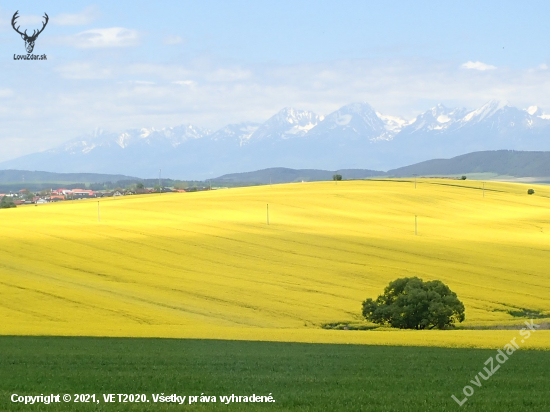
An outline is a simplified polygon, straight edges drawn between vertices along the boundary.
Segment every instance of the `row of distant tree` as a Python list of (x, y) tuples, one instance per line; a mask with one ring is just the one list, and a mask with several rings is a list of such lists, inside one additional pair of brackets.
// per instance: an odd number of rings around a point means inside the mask
[(112, 191), (117, 190), (126, 191), (130, 191), (140, 187), (152, 188), (171, 187), (176, 189), (195, 190), (199, 190), (211, 187), (223, 186), (224, 187), (231, 187), (244, 186), (240, 184), (228, 182), (204, 181), (184, 181), (169, 179), (162, 179), (159, 183), (159, 179), (144, 179), (142, 180), (129, 180), (109, 181), (97, 183), (78, 183), (55, 182), (36, 183), (29, 182), (25, 183), (21, 182), (8, 183), (0, 184), (0, 193), (18, 193), (20, 190), (25, 189), (33, 193), (45, 192), (54, 189), (75, 189), (79, 188), (97, 191)]
[[(94, 183), (76, 182), (22, 182), (0, 183), (0, 193), (15, 193), (22, 189), (26, 189), (34, 193), (54, 189), (75, 189), (79, 188), (97, 191), (112, 191), (116, 190), (127, 191), (133, 191), (140, 186), (148, 188), (167, 187), (171, 187), (176, 189), (193, 190), (199, 190), (211, 187), (238, 187), (258, 185), (263, 183), (248, 181), (231, 181), (226, 179), (220, 180), (177, 180), (165, 178), (167, 179), (157, 179), (130, 179), (114, 181), (107, 181)], [(343, 180), (342, 174), (333, 174), (333, 180)]]

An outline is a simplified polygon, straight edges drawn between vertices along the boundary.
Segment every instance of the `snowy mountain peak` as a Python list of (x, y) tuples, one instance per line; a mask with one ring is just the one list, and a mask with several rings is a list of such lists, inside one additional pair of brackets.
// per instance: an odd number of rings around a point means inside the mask
[(141, 132), (139, 136), (141, 138), (147, 138), (153, 131), (154, 133), (154, 129), (141, 128), (140, 131)]
[(367, 112), (369, 113), (374, 112), (374, 110), (371, 105), (365, 102), (355, 102), (344, 106), (340, 109), (345, 111), (357, 113), (363, 113)]
[(438, 104), (415, 118), (404, 127), (408, 133), (413, 133), (431, 131), (439, 131), (450, 128), (457, 122), (461, 120), (467, 112), (467, 109), (454, 108), (452, 109), (448, 108), (442, 104)]
[(530, 116), (546, 120), (550, 119), (550, 115), (545, 114), (543, 109), (539, 107), (534, 105), (535, 106), (531, 106), (526, 109), (523, 110), (528, 113)]
[(457, 116), (463, 115), (463, 109), (450, 109), (442, 104), (438, 104), (425, 113), (423, 116), (430, 114), (437, 123), (442, 124), (448, 123), (457, 120)]
[(99, 129), (95, 129), (92, 134), (83, 136), (72, 140), (59, 147), (51, 150), (54, 152), (79, 153), (77, 152), (89, 153), (93, 150), (100, 148), (106, 148), (117, 147), (121, 149), (125, 149), (131, 146), (145, 145), (151, 147), (157, 147), (166, 146), (174, 148), (188, 140), (201, 138), (212, 133), (207, 129), (201, 129), (191, 125), (184, 125), (176, 127), (171, 127), (159, 129), (151, 128), (132, 129), (119, 133), (109, 133)]
[(504, 100), (491, 100), (485, 104), (480, 108), (469, 113), (464, 117), (464, 121), (468, 122), (470, 121), (474, 121), (478, 122), (484, 119), (493, 115), (500, 110), (506, 107), (511, 107), (508, 101)]
[(430, 109), (430, 111), (434, 117), (438, 117), (440, 115), (445, 115), (449, 110), (442, 104), (438, 104)]
[(550, 116), (544, 114), (544, 112), (540, 107), (536, 106), (531, 106), (526, 109), (524, 109), (528, 114), (535, 117), (539, 117), (545, 119), (546, 119), (550, 118)]
[(285, 139), (303, 136), (320, 122), (321, 118), (316, 114), (312, 112), (286, 107), (270, 118), (251, 135), (250, 140), (260, 140), (270, 138), (280, 138)]
[(105, 133), (104, 130), (98, 127), (94, 129), (92, 133), (92, 137), (96, 137), (100, 136)]
[(344, 114), (357, 115), (361, 116), (364, 119), (372, 119), (378, 117), (375, 110), (368, 103), (364, 102), (355, 102), (357, 103), (352, 103), (344, 106), (339, 109), (336, 113)]
[(338, 110), (332, 113), (325, 118), (324, 122), (328, 122), (330, 121), (335, 123), (339, 126), (347, 126), (352, 122), (352, 118), (356, 122), (365, 123), (375, 128), (379, 128), (384, 126), (382, 121), (373, 108), (368, 103), (352, 103), (342, 107)]
[(385, 129), (389, 132), (397, 133), (405, 126), (410, 122), (397, 116), (384, 115), (376, 111), (376, 115), (381, 119), (384, 124)]
[(390, 129), (398, 129), (397, 120), (391, 119), (387, 116), (379, 115), (368, 103), (353, 103), (342, 107), (326, 116), (322, 122), (311, 132), (312, 136), (316, 137), (342, 134), (347, 139), (355, 140), (362, 139), (374, 141), (377, 140), (389, 140), (397, 133)]
[(116, 141), (117, 144), (122, 148), (128, 147), (127, 146), (130, 139), (130, 134), (125, 132), (118, 135), (118, 139)]
[(238, 146), (243, 146), (249, 143), (252, 135), (258, 129), (260, 125), (256, 123), (250, 122), (242, 122), (244, 123), (232, 124), (228, 125), (217, 131), (209, 136), (209, 139), (213, 141), (233, 141), (238, 142)]
[(525, 109), (524, 110), (532, 116), (537, 115), (543, 114), (542, 113), (541, 109), (537, 106), (530, 106), (529, 108)]
[(305, 125), (311, 123), (317, 124), (319, 116), (312, 112), (302, 110), (298, 110), (290, 107), (286, 107), (281, 110), (274, 116), (266, 122), (274, 123), (276, 122), (282, 124), (288, 123), (293, 125), (298, 124)]

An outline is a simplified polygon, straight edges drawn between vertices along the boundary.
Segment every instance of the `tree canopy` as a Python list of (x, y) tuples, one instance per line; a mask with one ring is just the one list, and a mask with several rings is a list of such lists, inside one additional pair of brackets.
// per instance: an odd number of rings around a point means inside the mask
[(385, 288), (384, 293), (375, 300), (369, 298), (362, 303), (362, 314), (369, 321), (379, 324), (404, 329), (431, 329), (435, 328), (442, 329), (453, 327), (456, 322), (461, 322), (465, 319), (463, 303), (458, 299), (456, 293), (452, 292), (449, 287), (439, 280), (425, 282), (417, 277), (401, 278), (393, 281)]
[(13, 200), (9, 198), (6, 196), (4, 196), (0, 201), (0, 208), (15, 208), (16, 206), (13, 201)]

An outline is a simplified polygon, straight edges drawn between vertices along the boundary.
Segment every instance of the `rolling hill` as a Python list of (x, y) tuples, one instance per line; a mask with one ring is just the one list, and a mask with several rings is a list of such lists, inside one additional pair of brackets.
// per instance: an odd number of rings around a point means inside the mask
[(352, 169), (332, 171), (301, 169), (273, 168), (244, 173), (236, 173), (222, 176), (213, 180), (220, 184), (224, 182), (264, 184), (273, 183), (291, 183), (291, 182), (332, 180), (333, 174), (341, 174), (345, 180), (362, 179), (383, 176), (399, 177), (424, 176), (442, 176), (470, 174), (491, 174), (498, 176), (522, 178), (526, 177), (550, 179), (550, 152), (499, 150), (497, 151), (489, 151), (475, 152), (448, 159), (435, 159), (387, 171), (379, 171), (356, 169)]
[(334, 174), (341, 174), (344, 179), (360, 179), (385, 175), (385, 172), (369, 170), (354, 169), (331, 171), (310, 169), (271, 168), (250, 172), (229, 174), (213, 179), (216, 183), (222, 184), (227, 183), (247, 183), (254, 184), (285, 183), (321, 181), (327, 181), (332, 180)]
[(420, 175), (451, 175), (471, 173), (494, 173), (498, 175), (502, 175), (518, 177), (550, 177), (550, 152), (532, 151), (519, 151), (500, 150), (496, 151), (487, 151), (470, 153), (449, 159), (435, 159), (396, 169), (389, 170), (387, 174), (394, 177)]
[[(471, 174), (492, 174), (500, 176), (521, 178), (525, 177), (536, 178), (540, 181), (550, 180), (550, 152), (498, 150), (492, 151), (475, 152), (449, 159), (435, 159), (387, 171), (388, 172), (364, 169), (344, 169), (332, 171), (327, 170), (311, 169), (270, 168), (247, 172), (227, 174), (211, 179), (203, 185), (224, 186), (242, 186), (299, 182), (328, 181), (332, 180), (334, 174), (341, 174), (345, 180), (362, 179), (385, 176), (397, 177), (424, 176), (441, 176)], [(26, 187), (32, 190), (40, 190), (48, 187), (48, 183), (91, 183), (118, 182), (123, 186), (129, 182), (142, 181), (148, 185), (157, 184), (158, 179), (143, 179), (121, 175), (109, 175), (93, 173), (55, 173), (40, 171), (14, 170), (0, 170), (0, 188), (4, 187), (4, 190), (15, 187), (20, 188)], [(175, 182), (171, 179), (164, 178), (162, 183), (169, 186)]]
[[(322, 329), (328, 323), (361, 323), (360, 309), (363, 299), (379, 295), (390, 280), (405, 276), (418, 276), (426, 280), (439, 279), (447, 283), (466, 305), (466, 327), (490, 327), (523, 323), (522, 311), (529, 310), (550, 318), (548, 259), (550, 187), (537, 186), (534, 196), (528, 196), (524, 184), (487, 183), (484, 198), (477, 181), (455, 182), (431, 179), (419, 181), (417, 190), (410, 181), (371, 181), (303, 183), (190, 193), (136, 196), (89, 201), (85, 200), (2, 210), (0, 293), (0, 333), (7, 335), (63, 335), (204, 338), (408, 345), (498, 347), (510, 338), (510, 330), (404, 331), (357, 332)], [(550, 347), (550, 331), (541, 331), (527, 343), (528, 347)], [(414, 234), (414, 215), (419, 218), (419, 236)], [(269, 204), (269, 226), (266, 222), (266, 204)]]

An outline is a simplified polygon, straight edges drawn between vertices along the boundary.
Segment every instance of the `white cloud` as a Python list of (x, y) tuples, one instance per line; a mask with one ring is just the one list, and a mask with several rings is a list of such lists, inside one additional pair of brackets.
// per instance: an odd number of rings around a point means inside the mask
[(182, 37), (175, 35), (168, 35), (163, 38), (163, 43), (167, 45), (174, 45), (183, 43), (183, 41), (184, 41)]
[(60, 66), (55, 69), (62, 77), (70, 79), (106, 79), (112, 77), (112, 70), (109, 68), (96, 66), (89, 63), (81, 62), (73, 62), (68, 64)]
[(61, 26), (71, 26), (86, 25), (91, 23), (97, 19), (100, 15), (99, 10), (96, 6), (88, 6), (81, 12), (72, 14), (68, 13), (64, 13), (51, 18), (53, 24)]
[(132, 64), (125, 69), (124, 73), (137, 77), (148, 77), (155, 76), (171, 82), (181, 81), (181, 79), (198, 78), (203, 79), (207, 82), (220, 82), (218, 83), (233, 82), (250, 81), (253, 76), (253, 71), (249, 69), (245, 69), (239, 66), (225, 67), (216, 67), (209, 63), (198, 60), (186, 65), (162, 64)]
[(197, 85), (198, 84), (194, 81), (190, 80), (184, 80), (182, 81), (175, 81), (171, 83), (179, 85), (183, 86), (192, 87), (193, 87)]
[(0, 89), (0, 98), (5, 97), (9, 97), (13, 95), (13, 91), (9, 89)]
[(138, 63), (125, 67), (126, 73), (134, 77), (140, 76), (141, 77), (155, 77), (170, 81), (193, 76), (194, 72), (187, 67), (183, 67), (179, 65), (167, 64)]
[(461, 65), (462, 68), (482, 71), (493, 70), (498, 68), (495, 66), (486, 64), (478, 61), (476, 62), (469, 61)]
[(157, 83), (150, 81), (136, 80), (132, 80), (127, 83), (142, 85), (154, 85)]
[(203, 75), (208, 81), (217, 82), (229, 82), (247, 80), (252, 76), (252, 72), (249, 70), (244, 70), (240, 68), (222, 68), (207, 72)]
[(70, 45), (80, 48), (98, 48), (121, 47), (136, 46), (139, 42), (139, 33), (135, 30), (117, 27), (112, 28), (96, 29), (87, 30), (65, 39)]

